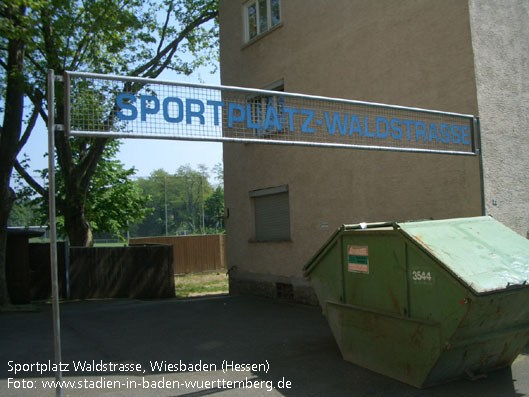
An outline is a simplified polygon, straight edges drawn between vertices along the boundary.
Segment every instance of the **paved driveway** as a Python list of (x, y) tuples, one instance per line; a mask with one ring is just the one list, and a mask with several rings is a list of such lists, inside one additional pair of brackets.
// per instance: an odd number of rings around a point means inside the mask
[[(281, 396), (498, 396), (504, 397), (529, 395), (529, 349), (520, 355), (511, 368), (496, 372), (478, 381), (463, 380), (432, 388), (419, 390), (348, 363), (342, 359), (326, 322), (318, 308), (259, 298), (223, 296), (184, 300), (178, 299), (150, 301), (128, 300), (108, 300), (69, 302), (61, 305), (62, 343), (63, 380), (68, 382), (63, 389), (63, 396), (130, 395), (174, 396), (230, 396), (234, 395)], [(49, 387), (55, 376), (47, 366), (53, 363), (53, 334), (50, 305), (41, 305), (37, 313), (0, 313), (0, 396), (56, 395)]]

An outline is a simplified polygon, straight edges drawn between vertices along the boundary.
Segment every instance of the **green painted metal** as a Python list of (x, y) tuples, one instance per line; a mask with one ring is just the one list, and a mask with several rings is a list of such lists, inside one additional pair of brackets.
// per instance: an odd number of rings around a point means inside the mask
[(490, 217), (479, 217), (448, 220), (342, 226), (304, 267), (304, 273), (309, 277), (344, 359), (417, 387), (423, 387), (466, 376), (473, 376), (510, 365), (529, 340), (529, 285), (525, 282), (529, 271), (529, 242)]
[(479, 217), (440, 221), (399, 223), (398, 226), (409, 236), (420, 244), (445, 265), (452, 274), (466, 284), (476, 293), (481, 294), (512, 287), (521, 286), (529, 283), (529, 252), (527, 248), (527, 240), (521, 236), (512, 232), (509, 228), (489, 217)]

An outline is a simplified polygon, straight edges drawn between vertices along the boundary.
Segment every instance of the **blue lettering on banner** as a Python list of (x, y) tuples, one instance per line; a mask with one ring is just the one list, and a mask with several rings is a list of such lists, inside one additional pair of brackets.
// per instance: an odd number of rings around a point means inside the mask
[(274, 106), (267, 106), (267, 110), (264, 125), (264, 130), (269, 131), (273, 126), (277, 131), (281, 131), (281, 127), (279, 119), (276, 110)]
[[(178, 123), (183, 121), (184, 113), (184, 107), (183, 103), (181, 99), (176, 97), (167, 97), (163, 102), (163, 112), (164, 120), (168, 122), (174, 123)], [(176, 103), (178, 110), (178, 117), (171, 117), (169, 113), (169, 105), (172, 103)]]
[(419, 137), (422, 136), (423, 138), (423, 142), (426, 142), (426, 125), (424, 122), (416, 121), (415, 124), (415, 131), (416, 141), (419, 141)]
[(450, 126), (448, 125), (443, 123), (441, 124), (440, 125), (441, 137), (441, 141), (444, 143), (449, 143), (450, 141), (450, 132), (449, 134)]
[[(203, 115), (205, 108), (203, 102), (199, 100), (193, 99), (186, 99), (186, 124), (192, 124), (192, 117), (198, 118), (201, 124), (205, 124), (205, 120)], [(192, 106), (195, 105), (195, 107)]]
[(284, 113), (288, 114), (288, 117), (289, 129), (291, 132), (294, 131), (294, 119), (293, 115), (298, 113), (298, 109), (294, 108), (284, 107), (283, 108)]
[(466, 126), (461, 126), (461, 130), (462, 142), (464, 144), (470, 144), (471, 142), (466, 138), (470, 138), (470, 127)]
[(260, 122), (254, 122), (252, 119), (252, 104), (247, 104), (246, 107), (246, 124), (247, 128), (260, 130), (262, 128)]
[(432, 122), (430, 125), (429, 132), (428, 142), (431, 142), (434, 138), (438, 143), (439, 141), (439, 137), (438, 137), (436, 124)]
[[(121, 109), (117, 114), (118, 118), (125, 121), (134, 120), (137, 118), (137, 110), (133, 103), (135, 103), (136, 99), (134, 95), (127, 93), (119, 93), (116, 98), (116, 102), (117, 106)], [(123, 114), (123, 109), (130, 111), (129, 115)], [(126, 100), (130, 102), (128, 104)]]
[[(387, 138), (389, 135), (389, 125), (387, 119), (383, 117), (376, 117), (376, 133), (378, 138), (383, 139)], [(381, 132), (381, 128), (380, 127), (382, 123), (384, 126), (384, 132)]]
[[(233, 128), (234, 121), (235, 122), (243, 122), (245, 118), (245, 114), (244, 107), (241, 105), (233, 103), (229, 103), (228, 108), (228, 126), (229, 128)], [(235, 110), (239, 111), (239, 116), (235, 116)]]
[(314, 116), (315, 112), (314, 110), (301, 109), (299, 114), (305, 115), (307, 116), (301, 127), (301, 132), (306, 133), (315, 133), (315, 129), (309, 127), (310, 124)]
[(327, 129), (329, 134), (334, 135), (337, 126), (341, 135), (347, 135), (347, 127), (349, 115), (347, 114), (344, 115), (343, 124), (339, 112), (334, 112), (333, 115), (332, 124), (330, 123), (328, 112), (324, 112), (325, 122), (326, 120)]
[(358, 115), (354, 114), (352, 114), (351, 117), (351, 122), (350, 126), (349, 135), (350, 136), (354, 133), (358, 133), (360, 137), (364, 136), (361, 128), (360, 121)]
[(218, 101), (208, 100), (207, 103), (208, 106), (213, 106), (214, 110), (213, 115), (214, 113), (214, 125), (217, 126), (219, 125), (219, 109), (223, 107), (224, 107), (224, 102), (220, 101)]
[[(141, 109), (141, 120), (146, 122), (146, 118), (147, 114), (155, 114), (159, 111), (160, 107), (159, 101), (157, 97), (144, 95), (140, 95)], [(149, 107), (147, 106), (149, 102), (153, 102), (153, 107)]]
[(407, 131), (407, 138), (409, 142), (411, 139), (411, 125), (414, 125), (414, 122), (410, 120), (402, 120), (402, 122), (406, 125)]
[(374, 138), (384, 140), (399, 140), (406, 139), (411, 142), (468, 145), (472, 144), (472, 133), (469, 125), (428, 122), (417, 120), (402, 119), (395, 117), (389, 119), (383, 116), (372, 116), (341, 112), (318, 111), (310, 109), (287, 107), (279, 99), (276, 107), (273, 100), (258, 107), (254, 104), (242, 104), (213, 100), (205, 101), (193, 98), (166, 97), (163, 101), (154, 95), (143, 95), (135, 96), (129, 93), (120, 93), (116, 96), (117, 118), (122, 121), (133, 121), (138, 119), (142, 122), (147, 122), (159, 113), (165, 122), (205, 125), (208, 121), (205, 116), (212, 118), (214, 126), (221, 125), (223, 112), (227, 113), (227, 122), (224, 126), (228, 128), (242, 127), (259, 131), (287, 131), (294, 132), (298, 127), (302, 133), (316, 134), (316, 128), (326, 130), (329, 135), (347, 137)]
[(451, 128), (452, 139), (453, 143), (459, 144), (461, 141), (459, 132), (460, 130), (459, 126), (455, 125), (452, 125)]
[(391, 133), (393, 138), (399, 140), (403, 137), (402, 136), (401, 120), (394, 118), (390, 120), (392, 131)]
[(367, 137), (374, 137), (377, 136), (373, 133), (370, 133), (369, 130), (368, 119), (368, 115), (364, 116), (364, 135)]

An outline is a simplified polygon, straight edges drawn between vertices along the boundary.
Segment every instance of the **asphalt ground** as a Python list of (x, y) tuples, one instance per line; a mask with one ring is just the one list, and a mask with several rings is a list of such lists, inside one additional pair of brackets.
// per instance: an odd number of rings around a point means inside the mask
[[(320, 308), (273, 300), (248, 297), (219, 296), (180, 300), (176, 299), (150, 301), (130, 300), (99, 300), (62, 303), (60, 307), (63, 370), (63, 396), (97, 396), (101, 395), (130, 396), (356, 396), (499, 396), (504, 397), (529, 395), (529, 348), (518, 356), (512, 367), (492, 373), (480, 380), (463, 380), (420, 390), (354, 365), (343, 360)], [(54, 396), (56, 390), (50, 387), (55, 375), (46, 366), (54, 361), (51, 305), (40, 304), (37, 312), (0, 313), (0, 396)], [(169, 362), (173, 367), (162, 365)]]

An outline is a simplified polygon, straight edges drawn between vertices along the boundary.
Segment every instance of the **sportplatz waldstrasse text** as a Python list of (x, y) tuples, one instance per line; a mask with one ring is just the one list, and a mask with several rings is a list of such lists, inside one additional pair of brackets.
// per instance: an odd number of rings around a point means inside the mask
[[(42, 375), (47, 373), (52, 374), (58, 371), (65, 373), (71, 372), (94, 373), (108, 373), (117, 372), (146, 374), (148, 370), (141, 363), (126, 363), (104, 362), (103, 360), (81, 361), (73, 361), (65, 363), (55, 363), (50, 360), (46, 362), (22, 363), (18, 363), (11, 360), (7, 362), (8, 368), (8, 372), (14, 375), (28, 375), (37, 374)], [(239, 372), (261, 372), (268, 373), (270, 366), (267, 360), (263, 363), (238, 363), (228, 360), (223, 360), (220, 366), (214, 363), (206, 363), (201, 360), (196, 363), (186, 363), (181, 360), (177, 362), (162, 361), (149, 361), (149, 369), (149, 373), (186, 372), (194, 372), (205, 371), (212, 372), (220, 369), (225, 373), (230, 371)]]
[[(324, 111), (320, 118), (318, 110), (289, 107), (282, 105), (269, 105), (256, 108), (254, 104), (227, 103), (219, 100), (203, 100), (192, 98), (167, 97), (162, 100), (156, 96), (140, 94), (139, 98), (129, 93), (119, 93), (116, 98), (116, 104), (119, 110), (116, 115), (121, 122), (135, 121), (139, 118), (141, 122), (148, 122), (152, 116), (161, 114), (165, 123), (178, 123), (207, 125), (210, 117), (213, 116), (213, 126), (220, 126), (224, 108), (227, 113), (227, 122), (223, 125), (229, 129), (239, 126), (258, 131), (280, 131), (287, 129), (292, 133), (298, 124), (302, 134), (316, 134), (316, 126), (325, 126), (329, 135), (352, 136), (380, 139), (405, 140), (420, 143), (471, 145), (471, 129), (469, 124), (459, 124), (404, 119), (396, 117), (389, 118), (379, 115), (370, 120), (369, 116), (360, 114)], [(469, 123), (467, 118), (459, 120), (465, 123)]]

